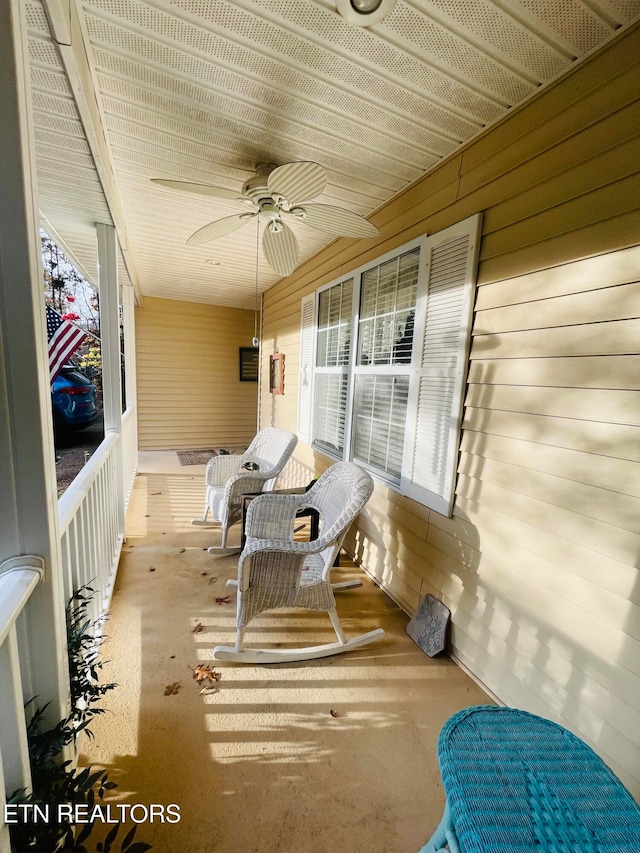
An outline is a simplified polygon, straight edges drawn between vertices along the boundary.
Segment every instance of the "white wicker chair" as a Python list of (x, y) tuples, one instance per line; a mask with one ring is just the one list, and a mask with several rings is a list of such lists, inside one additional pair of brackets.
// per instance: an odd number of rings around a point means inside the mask
[[(237, 587), (236, 647), (216, 646), (213, 651), (214, 659), (258, 663), (268, 663), (298, 661), (333, 655), (367, 644), (384, 636), (383, 629), (376, 629), (347, 641), (338, 618), (330, 575), (335, 558), (350, 524), (369, 499), (373, 488), (371, 477), (358, 466), (348, 462), (336, 464), (329, 468), (306, 493), (293, 495), (265, 494), (254, 499), (248, 509), (245, 528), (247, 537), (238, 565), (238, 580), (228, 581), (228, 585)], [(244, 631), (249, 622), (262, 611), (282, 607), (299, 607), (328, 613), (339, 642), (296, 649), (243, 649)], [(310, 542), (298, 542), (293, 539), (296, 512), (303, 507), (311, 507), (319, 511), (321, 524), (319, 538)]]
[[(210, 552), (226, 550), (227, 533), (230, 527), (242, 519), (242, 495), (270, 491), (274, 488), (276, 480), (297, 445), (297, 436), (289, 431), (273, 428), (265, 428), (255, 436), (246, 452), (242, 454), (234, 454), (215, 456), (208, 462), (205, 476), (206, 492), (203, 519), (192, 519), (191, 524), (210, 527), (211, 523), (223, 526), (221, 546), (209, 548)], [(247, 470), (245, 466), (253, 464), (258, 467), (254, 470)], [(212, 517), (212, 522), (207, 521), (210, 512)]]

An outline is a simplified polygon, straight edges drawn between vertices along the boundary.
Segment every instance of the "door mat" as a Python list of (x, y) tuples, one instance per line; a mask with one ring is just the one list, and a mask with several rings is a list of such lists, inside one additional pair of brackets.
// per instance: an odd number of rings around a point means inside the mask
[(218, 451), (214, 449), (210, 448), (211, 449), (182, 451), (176, 451), (181, 465), (182, 466), (207, 464), (212, 457), (218, 455)]

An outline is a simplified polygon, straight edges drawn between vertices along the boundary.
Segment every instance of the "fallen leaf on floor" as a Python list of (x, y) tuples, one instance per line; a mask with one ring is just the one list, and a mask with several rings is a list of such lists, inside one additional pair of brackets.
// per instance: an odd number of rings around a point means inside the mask
[(181, 548), (180, 550), (179, 548), (179, 553), (183, 553), (186, 552), (186, 548)]
[(202, 665), (202, 664), (195, 667), (189, 667), (192, 671), (193, 677), (199, 684), (204, 681), (208, 681), (211, 683), (215, 683), (221, 680), (221, 673), (215, 670), (209, 665)]
[(207, 576), (208, 572), (204, 571), (202, 573), (201, 571), (201, 576)]
[(165, 686), (164, 695), (166, 696), (170, 695), (177, 694), (180, 688), (181, 683), (178, 681), (171, 684)]
[(150, 568), (149, 566), (149, 571), (152, 572), (156, 571), (156, 568), (152, 566)]
[(213, 576), (209, 578), (208, 583), (210, 584), (214, 583), (218, 580), (218, 576)]
[(220, 605), (229, 604), (231, 603), (230, 598), (229, 596), (226, 596), (222, 597), (216, 597), (215, 602)]
[(330, 712), (331, 716), (335, 718), (336, 718), (339, 716), (339, 712), (333, 709), (331, 709)]
[(192, 629), (193, 634), (194, 633), (199, 633), (204, 630), (202, 625), (199, 621)]

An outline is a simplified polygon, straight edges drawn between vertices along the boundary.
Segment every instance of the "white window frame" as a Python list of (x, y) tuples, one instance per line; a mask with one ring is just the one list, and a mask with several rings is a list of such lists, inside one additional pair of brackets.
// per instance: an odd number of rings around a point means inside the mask
[[(355, 305), (352, 335), (352, 354), (350, 386), (348, 398), (349, 412), (349, 427), (348, 444), (345, 436), (345, 446), (349, 448), (349, 458), (371, 473), (375, 478), (397, 491), (401, 491), (401, 477), (396, 477), (356, 457), (353, 452), (354, 436), (351, 429), (355, 396), (356, 376), (361, 375), (387, 376), (408, 375), (411, 389), (411, 378), (414, 367), (413, 362), (415, 349), (413, 345), (411, 362), (407, 364), (371, 365), (356, 365), (359, 342), (360, 316), (360, 306), (363, 277), (367, 272), (416, 249), (420, 248), (416, 302), (416, 318), (417, 316), (421, 290), (424, 274), (423, 258), (425, 254), (426, 235), (422, 235), (358, 268), (358, 272), (354, 276), (354, 295)], [(415, 319), (414, 321), (414, 344), (416, 339)], [(405, 421), (405, 442), (406, 444), (407, 427)]]
[(314, 372), (317, 330), (316, 310), (317, 304), (317, 297), (315, 292), (304, 297), (301, 301), (301, 315), (299, 353), (298, 406), (297, 433), (299, 440), (311, 445), (312, 439), (313, 397)]
[[(353, 385), (351, 377), (354, 358), (354, 318), (356, 314), (359, 297), (358, 273), (354, 271), (343, 275), (318, 289), (315, 294), (315, 319), (313, 361), (313, 367), (311, 416), (311, 445), (320, 452), (338, 461), (343, 461), (349, 457), (353, 392)], [(316, 367), (319, 327), (319, 306), (321, 294), (338, 285), (346, 283), (353, 279), (349, 360), (347, 364), (336, 367), (324, 367), (320, 368)], [(323, 444), (318, 444), (314, 435), (316, 388), (316, 376), (323, 374), (341, 374), (347, 376), (347, 389), (345, 415), (343, 447), (342, 453), (332, 451), (329, 447)]]
[[(452, 511), (469, 353), (482, 215), (476, 214), (434, 235), (422, 235), (328, 282), (302, 301), (313, 299), (313, 343), (311, 361), (312, 390), (302, 404), (309, 407), (306, 421), (310, 424), (311, 434), (302, 436), (315, 450), (335, 460), (353, 459), (386, 486), (448, 516)], [(416, 248), (420, 249), (411, 364), (357, 366), (362, 280), (364, 273)], [(353, 277), (353, 303), (349, 363), (342, 368), (348, 375), (343, 453), (333, 453), (325, 446), (317, 443), (313, 434), (315, 415), (314, 389), (317, 372), (327, 372), (315, 367), (318, 335), (318, 309), (320, 294)], [(352, 428), (356, 377), (363, 374), (384, 375), (410, 375), (401, 477), (397, 478), (354, 457)], [(455, 283), (457, 317), (448, 332), (447, 364), (434, 366), (427, 361), (423, 365), (423, 353), (432, 352), (434, 340), (438, 342), (438, 329), (433, 333), (433, 320), (427, 321), (428, 312), (438, 311), (438, 300), (446, 290), (437, 293), (438, 283), (434, 278), (431, 305), (429, 289), (432, 270), (437, 270), (437, 251), (465, 238), (461, 244), (466, 252)], [(432, 451), (439, 470), (436, 485), (421, 473), (425, 466), (420, 454), (426, 434), (418, 435), (420, 423), (425, 430), (421, 405), (426, 400), (430, 407), (429, 393), (439, 394), (439, 382), (448, 383), (446, 401), (437, 413), (440, 445)], [(453, 340), (451, 330), (455, 326), (457, 339)], [(309, 333), (307, 305), (307, 334)], [(432, 429), (427, 417), (427, 428)]]

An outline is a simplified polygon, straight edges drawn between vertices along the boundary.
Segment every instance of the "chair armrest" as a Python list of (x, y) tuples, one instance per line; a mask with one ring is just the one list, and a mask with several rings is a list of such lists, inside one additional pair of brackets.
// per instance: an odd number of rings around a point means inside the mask
[(263, 540), (279, 540), (290, 543), (293, 541), (293, 530), (297, 511), (306, 505), (305, 494), (284, 495), (271, 493), (266, 493), (253, 499), (249, 505), (245, 522), (245, 534), (247, 538)]
[(230, 455), (214, 456), (208, 461), (205, 476), (205, 483), (209, 486), (224, 486), (231, 477), (239, 472), (243, 459), (243, 455)]
[(259, 471), (243, 471), (234, 475), (226, 482), (225, 491), (225, 500), (229, 506), (240, 506), (242, 502), (242, 496), (246, 494), (261, 493), (268, 476)]
[(264, 539), (247, 537), (246, 543), (241, 555), (241, 561), (243, 561), (254, 552), (280, 552), (300, 554), (304, 555), (318, 553), (322, 552), (326, 546), (318, 546), (318, 540), (307, 542), (295, 541), (292, 539)]

